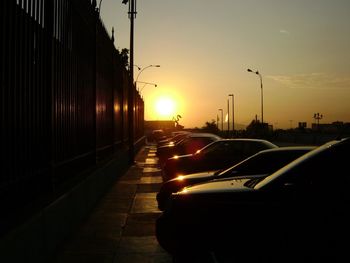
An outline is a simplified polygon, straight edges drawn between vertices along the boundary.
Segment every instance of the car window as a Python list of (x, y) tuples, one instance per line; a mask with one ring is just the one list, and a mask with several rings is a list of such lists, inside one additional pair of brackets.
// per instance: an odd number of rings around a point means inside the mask
[(243, 144), (241, 142), (237, 141), (217, 141), (219, 142), (212, 143), (203, 148), (200, 153), (207, 156), (219, 156), (226, 155), (234, 153), (242, 152), (243, 148)]
[(214, 151), (214, 152), (218, 150), (217, 149), (221, 147), (222, 142), (218, 141), (220, 142), (211, 142), (204, 147), (200, 150), (200, 154), (204, 154), (205, 155), (210, 153)]
[(251, 141), (253, 142), (247, 143), (245, 144), (244, 153), (247, 155), (251, 155), (256, 153), (262, 150), (269, 149), (269, 148), (273, 148), (274, 145), (272, 144), (270, 145), (266, 143), (262, 142), (257, 142)]
[(238, 175), (243, 174), (241, 175), (264, 174), (270, 174), (275, 171), (276, 171), (297, 158), (307, 151), (279, 151), (277, 152), (269, 152), (257, 154), (224, 172), (223, 172), (226, 176), (233, 175)]
[(275, 182), (271, 184), (280, 187), (284, 185), (292, 185), (300, 191), (307, 189), (309, 191), (317, 191), (321, 189), (327, 189), (328, 192), (334, 190), (348, 180), (348, 174), (343, 172), (346, 171), (347, 161), (344, 161), (344, 157), (349, 160), (349, 155), (347, 154), (349, 150), (347, 145), (337, 145), (335, 146), (311, 156), (311, 158), (307, 158), (290, 169), (280, 176), (276, 178)]

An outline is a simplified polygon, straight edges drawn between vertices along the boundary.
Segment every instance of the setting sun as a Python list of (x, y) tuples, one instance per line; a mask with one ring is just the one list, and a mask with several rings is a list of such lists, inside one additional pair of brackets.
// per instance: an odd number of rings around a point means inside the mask
[(155, 105), (158, 116), (159, 115), (162, 117), (169, 117), (173, 116), (175, 109), (175, 102), (170, 98), (166, 97), (162, 97), (157, 100)]

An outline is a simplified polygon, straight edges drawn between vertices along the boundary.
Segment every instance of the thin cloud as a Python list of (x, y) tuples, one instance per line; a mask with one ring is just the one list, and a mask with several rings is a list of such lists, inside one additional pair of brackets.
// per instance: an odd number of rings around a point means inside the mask
[(280, 29), (279, 31), (281, 34), (290, 35), (290, 32), (284, 29)]
[(350, 90), (350, 77), (344, 76), (340, 76), (332, 74), (318, 73), (313, 73), (309, 74), (302, 74), (287, 76), (289, 75), (271, 75), (266, 77), (282, 84), (286, 87), (290, 88), (307, 89), (319, 89), (326, 90), (330, 89), (333, 90), (335, 89)]

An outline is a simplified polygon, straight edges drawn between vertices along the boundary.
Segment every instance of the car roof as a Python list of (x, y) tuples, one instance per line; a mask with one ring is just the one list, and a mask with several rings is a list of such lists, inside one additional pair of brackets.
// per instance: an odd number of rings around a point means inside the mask
[(212, 137), (217, 139), (219, 140), (223, 139), (221, 137), (215, 134), (209, 133), (191, 133), (186, 136), (191, 137)]
[(212, 133), (200, 132), (193, 132), (188, 135), (190, 136), (215, 136), (220, 137), (217, 135)]
[(212, 143), (225, 142), (247, 142), (258, 143), (262, 143), (268, 145), (272, 146), (270, 147), (278, 148), (279, 146), (269, 141), (264, 139), (246, 138), (237, 138), (225, 139), (221, 138), (221, 139)]
[(232, 138), (228, 139), (222, 138), (221, 141), (229, 141), (229, 142), (231, 141), (235, 142), (233, 141), (249, 142), (261, 142), (274, 144), (271, 141), (263, 139), (251, 138)]
[(152, 133), (155, 133), (162, 132), (160, 133), (164, 132), (162, 129), (155, 129), (157, 130), (152, 130)]
[(268, 140), (255, 138), (231, 138), (227, 139), (223, 139), (221, 140), (232, 141), (266, 141), (270, 142)]
[(300, 150), (305, 151), (312, 150), (317, 148), (317, 146), (283, 146), (275, 148), (274, 148), (263, 150), (256, 154), (267, 152), (277, 152), (292, 151), (296, 151)]

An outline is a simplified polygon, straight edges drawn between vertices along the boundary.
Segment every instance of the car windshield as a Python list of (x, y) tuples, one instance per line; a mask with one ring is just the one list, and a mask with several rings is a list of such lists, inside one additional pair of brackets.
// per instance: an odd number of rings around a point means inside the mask
[(228, 139), (229, 140), (220, 140), (212, 143), (201, 149), (197, 154), (208, 155), (212, 154), (213, 155), (219, 156), (240, 154), (241, 155), (249, 156), (261, 150), (279, 147), (267, 141), (262, 140), (244, 139), (236, 139), (232, 140)]
[(207, 145), (198, 151), (197, 152), (196, 154), (202, 154), (204, 155), (215, 151), (221, 147), (224, 142), (222, 141), (214, 141), (216, 142), (212, 142)]

